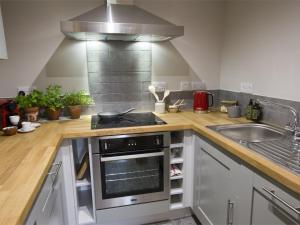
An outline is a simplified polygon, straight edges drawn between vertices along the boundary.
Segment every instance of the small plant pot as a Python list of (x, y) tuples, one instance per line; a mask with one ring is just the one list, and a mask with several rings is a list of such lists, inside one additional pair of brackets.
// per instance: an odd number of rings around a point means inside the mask
[(25, 108), (24, 111), (26, 115), (27, 120), (31, 122), (36, 122), (38, 119), (39, 111), (39, 107), (32, 107), (28, 108)]
[(47, 115), (49, 120), (58, 120), (59, 118), (61, 109), (55, 109), (57, 110), (49, 109), (48, 107), (47, 111)]
[(80, 118), (81, 112), (81, 107), (80, 105), (76, 105), (74, 106), (68, 106), (69, 114), (71, 119), (76, 119)]

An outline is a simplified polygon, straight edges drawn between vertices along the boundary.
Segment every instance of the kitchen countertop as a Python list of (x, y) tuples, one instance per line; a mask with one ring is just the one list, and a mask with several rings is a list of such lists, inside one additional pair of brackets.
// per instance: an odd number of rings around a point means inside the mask
[(252, 151), (228, 139), (206, 127), (208, 125), (217, 125), (243, 123), (248, 122), (244, 118), (234, 119), (229, 119), (226, 114), (218, 113), (200, 114), (196, 114), (192, 112), (181, 112), (183, 113), (164, 114), (157, 115), (168, 123), (165, 125), (149, 126), (122, 128), (118, 128), (95, 130), (90, 130), (90, 117), (86, 116), (78, 120), (58, 121), (43, 123), (42, 126), (32, 133), (23, 134), (19, 134), (10, 137), (0, 136), (0, 225), (22, 225), (41, 187), (58, 149), (63, 139), (68, 138), (100, 136), (135, 133), (179, 130), (192, 129), (199, 134), (209, 139), (229, 152), (246, 162), (251, 166), (264, 173), (296, 193), (300, 194), (300, 177), (295, 174)]

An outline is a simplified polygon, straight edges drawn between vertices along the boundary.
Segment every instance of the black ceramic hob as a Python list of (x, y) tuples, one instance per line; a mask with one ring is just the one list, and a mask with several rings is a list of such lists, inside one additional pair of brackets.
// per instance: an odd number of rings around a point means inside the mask
[(91, 125), (91, 129), (97, 129), (112, 128), (127, 127), (140, 126), (155, 125), (159, 125), (166, 124), (165, 122), (150, 112), (145, 112), (147, 113), (129, 113), (125, 115), (113, 118), (108, 119), (104, 119), (100, 117), (97, 115), (93, 115), (92, 118)]

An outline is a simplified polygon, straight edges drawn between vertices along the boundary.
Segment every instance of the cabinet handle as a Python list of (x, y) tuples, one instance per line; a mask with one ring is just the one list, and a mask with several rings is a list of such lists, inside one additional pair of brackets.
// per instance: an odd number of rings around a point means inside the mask
[(298, 215), (300, 215), (300, 208), (296, 208), (290, 205), (290, 204), (283, 200), (279, 197), (276, 194), (275, 196), (275, 191), (273, 190), (268, 190), (268, 189), (263, 187), (262, 189), (276, 199), (284, 205), (290, 209)]
[(49, 172), (48, 175), (50, 175), (53, 183), (54, 184), (57, 177), (59, 173), (60, 169), (62, 165), (62, 164), (61, 160), (59, 163), (55, 163), (51, 166), (54, 167), (56, 166), (57, 167), (55, 171), (56, 172)]
[(234, 209), (234, 202), (232, 202), (229, 198), (227, 205), (227, 220), (226, 224), (229, 225), (233, 225), (233, 221)]

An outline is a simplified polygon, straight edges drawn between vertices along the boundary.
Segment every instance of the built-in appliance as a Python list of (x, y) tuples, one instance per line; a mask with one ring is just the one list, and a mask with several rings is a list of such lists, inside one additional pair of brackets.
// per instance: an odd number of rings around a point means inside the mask
[(147, 113), (129, 113), (124, 115), (106, 119), (101, 117), (102, 116), (94, 115), (92, 116), (91, 125), (91, 129), (100, 129), (109, 128), (128, 127), (139, 126), (156, 125), (160, 125), (165, 124), (165, 122), (150, 112), (145, 112)]
[(133, 5), (133, 1), (126, 1), (132, 3), (128, 4), (123, 4), (125, 0), (107, 0), (105, 4), (67, 21), (61, 21), (61, 30), (68, 38), (79, 40), (96, 40), (107, 41), (111, 40), (134, 41), (166, 41), (184, 34), (184, 27), (175, 25), (144, 10)]
[(104, 209), (129, 205), (168, 200), (170, 191), (169, 176), (169, 160), (170, 132), (162, 132), (158, 133), (148, 133), (100, 137), (92, 138), (91, 143), (93, 156), (92, 154), (95, 200), (96, 209)]
[[(193, 107), (195, 112), (204, 113), (208, 112), (208, 108), (212, 106), (213, 106), (214, 102), (214, 97), (212, 93), (205, 91), (198, 91), (194, 92), (194, 100)], [(208, 99), (211, 97), (211, 100)]]

